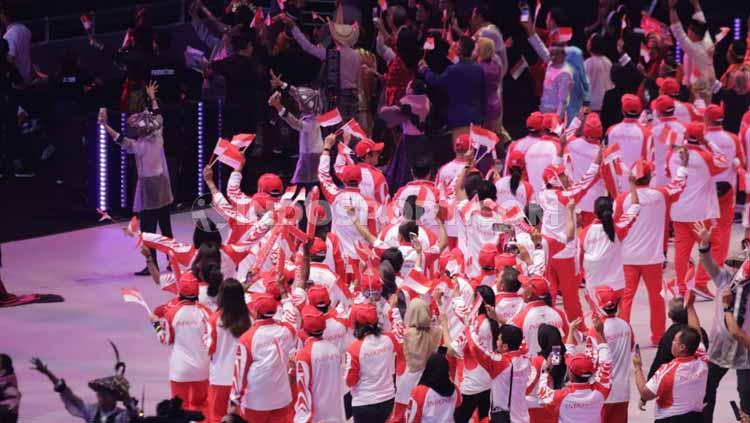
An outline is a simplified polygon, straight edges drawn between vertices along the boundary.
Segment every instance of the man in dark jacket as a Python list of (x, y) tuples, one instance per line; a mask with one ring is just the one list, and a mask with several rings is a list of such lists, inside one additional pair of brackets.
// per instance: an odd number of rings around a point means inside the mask
[(437, 75), (428, 69), (426, 65), (422, 65), (420, 70), (424, 73), (425, 80), (429, 85), (440, 88), (448, 94), (449, 100), (447, 107), (447, 128), (451, 131), (454, 141), (460, 134), (468, 132), (470, 124), (481, 124), (484, 120), (485, 113), (486, 93), (484, 74), (481, 66), (474, 62), (471, 58), (475, 43), (471, 38), (463, 36), (459, 42), (459, 61), (447, 67), (443, 73)]

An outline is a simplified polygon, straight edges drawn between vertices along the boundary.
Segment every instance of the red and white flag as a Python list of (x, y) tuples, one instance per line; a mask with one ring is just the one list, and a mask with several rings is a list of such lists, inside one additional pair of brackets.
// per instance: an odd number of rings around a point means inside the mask
[(422, 272), (412, 269), (411, 271), (404, 280), (402, 286), (410, 289), (420, 295), (424, 295), (431, 291), (433, 287), (432, 281), (426, 276)]
[(367, 139), (368, 137), (364, 130), (361, 127), (355, 119), (351, 119), (338, 129), (342, 131), (348, 133), (357, 137), (361, 139)]
[(117, 223), (105, 210), (101, 208), (97, 208), (96, 210), (100, 217), (98, 221), (101, 222), (107, 220), (108, 220), (114, 223)]
[(244, 154), (240, 151), (238, 147), (225, 139), (219, 139), (213, 153), (216, 158), (210, 163), (212, 164), (217, 160), (235, 169), (239, 168), (240, 166), (244, 164), (245, 160)]
[(321, 115), (317, 116), (316, 120), (321, 127), (329, 127), (338, 124), (342, 122), (342, 117), (339, 112), (338, 107), (332, 110)]
[(81, 15), (80, 18), (82, 25), (87, 34), (91, 34), (93, 28), (93, 24), (89, 17), (86, 15)]
[(471, 124), (469, 136), (472, 146), (477, 150), (477, 154), (479, 153), (480, 147), (484, 147), (485, 151), (477, 158), (477, 162), (481, 160), (485, 156), (494, 152), (495, 146), (499, 141), (499, 137), (495, 133), (480, 126)]
[(621, 153), (619, 144), (614, 144), (607, 147), (603, 153), (601, 175), (607, 190), (613, 198), (619, 193), (618, 182), (622, 174), (623, 174), (621, 164)]
[(385, 11), (388, 7), (388, 5), (387, 0), (378, 0), (378, 5), (381, 10), (381, 11)]
[(515, 63), (511, 69), (511, 75), (514, 80), (517, 80), (523, 73), (528, 67), (528, 63), (523, 55), (522, 55), (520, 59)]
[(263, 12), (261, 7), (257, 7), (256, 10), (254, 17), (250, 24), (251, 29), (252, 28), (259, 27), (263, 24)]
[(122, 288), (121, 290), (124, 302), (129, 302), (136, 303), (140, 305), (145, 308), (150, 316), (151, 312), (149, 307), (144, 299), (138, 289), (134, 288)]
[(139, 226), (139, 222), (138, 218), (135, 214), (134, 216), (132, 216), (129, 222), (127, 227), (131, 234), (137, 235), (140, 233)]
[(427, 37), (423, 46), (423, 49), (426, 50), (434, 50), (435, 48), (435, 42), (434, 37)]
[(653, 33), (661, 36), (668, 44), (672, 45), (672, 38), (668, 26), (660, 21), (654, 18), (643, 13), (641, 17), (641, 22), (640, 27), (646, 35)]
[(550, 39), (553, 44), (558, 43), (566, 43), (571, 40), (573, 35), (573, 31), (571, 27), (559, 27), (551, 32)]
[(257, 135), (254, 134), (237, 134), (232, 137), (231, 144), (232, 144), (242, 151), (243, 151), (252, 144)]

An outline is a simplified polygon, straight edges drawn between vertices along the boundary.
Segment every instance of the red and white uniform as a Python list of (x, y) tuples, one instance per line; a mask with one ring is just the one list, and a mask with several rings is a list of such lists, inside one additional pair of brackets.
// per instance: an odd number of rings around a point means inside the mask
[(288, 374), (288, 359), (290, 352), (294, 350), (297, 337), (296, 332), (290, 324), (276, 322), (272, 319), (255, 320), (252, 327), (239, 339), (234, 366), (233, 388), (230, 395), (231, 401), (240, 405), (243, 410), (267, 411), (276, 410), (288, 406), (292, 400)]
[(542, 175), (545, 168), (551, 164), (556, 164), (560, 162), (560, 156), (561, 148), (558, 141), (550, 137), (545, 136), (530, 145), (526, 151), (524, 158), (528, 180), (535, 192), (540, 194), (545, 187)]
[(543, 324), (547, 324), (556, 327), (564, 338), (569, 330), (568, 321), (564, 312), (553, 307), (547, 306), (543, 300), (535, 300), (527, 303), (516, 316), (512, 319), (511, 323), (517, 327), (521, 328), (528, 347), (528, 355), (534, 357), (540, 350), (537, 336), (539, 327)]
[[(721, 155), (713, 153), (706, 148), (692, 144), (686, 144), (685, 148), (689, 153), (688, 174), (686, 186), (679, 198), (670, 209), (670, 216), (674, 223), (675, 241), (675, 267), (676, 279), (681, 291), (686, 290), (686, 277), (688, 269), (688, 260), (694, 244), (697, 240), (692, 227), (694, 222), (718, 219), (720, 214), (716, 185), (713, 181), (713, 177), (723, 172), (729, 165)], [(671, 150), (668, 157), (668, 167), (671, 175), (676, 173), (679, 166), (679, 158)], [(718, 231), (711, 231), (711, 241), (713, 245), (719, 245)]]
[[(330, 156), (324, 153), (320, 158), (318, 175), (322, 191), (331, 206), (331, 231), (336, 234), (340, 243), (341, 254), (345, 262), (349, 260), (358, 260), (355, 247), (355, 243), (359, 241), (366, 244), (366, 240), (360, 235), (347, 211), (350, 207), (356, 209), (354, 218), (363, 223), (367, 222), (371, 233), (375, 233), (373, 210), (363, 195), (355, 188), (350, 187), (339, 189), (334, 183), (328, 171), (330, 163)], [(350, 264), (347, 263), (347, 273), (351, 272)]]
[(337, 422), (345, 421), (344, 405), (342, 393), (343, 387), (343, 376), (342, 354), (336, 346), (328, 341), (308, 338), (296, 357), (296, 373), (297, 395), (294, 408), (294, 423)]
[(652, 175), (651, 184), (652, 187), (659, 187), (669, 184), (669, 179), (667, 169), (667, 157), (670, 147), (670, 132), (675, 133), (673, 141), (678, 145), (682, 145), (686, 129), (685, 125), (674, 116), (666, 116), (656, 119), (656, 123), (651, 128), (651, 134), (646, 158), (654, 163), (655, 169)]
[(382, 172), (375, 167), (367, 163), (361, 162), (359, 165), (362, 179), (359, 185), (360, 192), (364, 197), (375, 201), (379, 205), (381, 206), (388, 203), (389, 190), (386, 179)]
[[(638, 122), (637, 118), (626, 118), (619, 123), (611, 126), (607, 131), (608, 146), (619, 145), (621, 154), (621, 162), (627, 169), (631, 169), (634, 163), (638, 160), (646, 158), (647, 147), (650, 134), (650, 129), (644, 125)], [(621, 191), (628, 186), (621, 183)], [(626, 183), (628, 175), (624, 175)]]
[(517, 202), (524, 206), (528, 205), (533, 197), (534, 191), (530, 183), (522, 178), (519, 182), (515, 195), (511, 190), (510, 181), (511, 183), (511, 175), (500, 178), (495, 184), (497, 195), (496, 203), (503, 205), (513, 201)]
[(336, 346), (342, 354), (342, 360), (343, 360), (346, 349), (353, 340), (351, 332), (347, 320), (337, 315), (335, 310), (329, 310), (326, 314), (326, 327), (323, 333), (323, 339), (328, 342)]
[(418, 385), (412, 390), (405, 416), (407, 423), (440, 423), (452, 421), (455, 408), (460, 404), (461, 396), (456, 388), (452, 395), (448, 397), (442, 396), (435, 391), (428, 387), (423, 385)]
[[(472, 336), (469, 347), (475, 349), (475, 355), (478, 362), (489, 374), (491, 379), (491, 397), (490, 402), (494, 408), (508, 411), (510, 406), (510, 417), (512, 422), (526, 423), (530, 420), (525, 396), (527, 384), (531, 373), (531, 364), (525, 353), (519, 350), (500, 354), (495, 354), (477, 345)], [(512, 369), (512, 382), (511, 379), (511, 367)]]
[(456, 210), (458, 225), (458, 241), (457, 245), (467, 258), (466, 265), (466, 273), (469, 277), (473, 277), (480, 273), (478, 262), (479, 253), (483, 245), (487, 244), (498, 245), (503, 234), (495, 229), (494, 225), (497, 223), (502, 223), (501, 215), (495, 211), (485, 214), (477, 204), (473, 204), (470, 200), (463, 200), (457, 204)]
[(699, 353), (695, 356), (678, 357), (667, 363), (662, 365), (647, 383), (645, 388), (657, 395), (655, 411), (655, 419), (662, 419), (694, 412), (702, 412), (706, 385), (708, 377), (708, 367), (705, 357)]
[(204, 337), (208, 330), (209, 319), (211, 314), (210, 310), (201, 304), (190, 301), (181, 301), (174, 306), (169, 308), (163, 318), (159, 319), (162, 330), (158, 334), (159, 339), (162, 344), (171, 346), (171, 351), (169, 363), (169, 379), (173, 382), (190, 382), (205, 381), (209, 379), (209, 359), (208, 350)]
[[(393, 247), (398, 248), (401, 252), (404, 260), (400, 273), (407, 276), (415, 266), (417, 255), (410, 242), (401, 241), (399, 235), (399, 226), (403, 221), (399, 218), (396, 223), (385, 226), (378, 235), (373, 247), (379, 256), (387, 249)], [(439, 257), (439, 248), (437, 236), (430, 230), (420, 225), (418, 228), (418, 238), (422, 246), (423, 264), (424, 268), (431, 270), (433, 264)]]
[(462, 157), (456, 157), (451, 161), (440, 167), (436, 175), (435, 185), (438, 191), (440, 200), (441, 199), (452, 201), (455, 199), (455, 185), (458, 174), (462, 171), (466, 164), (466, 160)]
[[(474, 395), (491, 389), (492, 379), (489, 373), (484, 367), (480, 366), (477, 357), (477, 348), (471, 348), (469, 341), (469, 328), (465, 328), (463, 332), (458, 336), (452, 339), (451, 347), (455, 352), (458, 359), (455, 380), (458, 387), (462, 395)], [(490, 345), (492, 343), (490, 337)]]
[(523, 308), (524, 304), (523, 298), (518, 293), (512, 292), (500, 292), (496, 294), (496, 300), (495, 311), (498, 316), (505, 321), (511, 321), (518, 313)]
[(581, 260), (586, 281), (586, 287), (593, 299), (596, 286), (606, 285), (616, 291), (624, 289), (625, 285), (622, 257), (622, 241), (635, 221), (640, 211), (640, 206), (632, 203), (625, 212), (613, 216), (615, 231), (615, 240), (611, 241), (604, 230), (603, 225), (597, 220), (582, 230), (580, 238), (580, 251), (582, 256)]
[[(661, 295), (663, 271), (662, 264), (666, 259), (664, 253), (668, 236), (667, 225), (670, 208), (679, 198), (686, 184), (687, 168), (677, 168), (673, 179), (669, 185), (656, 188), (642, 186), (637, 188), (640, 207), (639, 215), (622, 241), (622, 260), (625, 278), (625, 289), (620, 306), (620, 316), (628, 322), (630, 318), (630, 313), (634, 297), (638, 287), (639, 280), (643, 277), (647, 290), (651, 316), (650, 320), (652, 339), (658, 342), (665, 330), (665, 310), (663, 298)], [(619, 194), (614, 203), (614, 211), (617, 216), (631, 206), (631, 196), (627, 191)]]
[(315, 263), (310, 263), (309, 280), (312, 284), (324, 286), (328, 292), (331, 303), (331, 308), (336, 308), (339, 303), (345, 304), (349, 304), (351, 296), (352, 295), (345, 283), (343, 273), (338, 275), (325, 263)]
[(693, 104), (676, 100), (674, 100), (675, 109), (674, 111), (674, 115), (677, 119), (677, 120), (686, 125), (693, 121), (700, 120), (701, 116), (698, 115), (695, 110), (695, 106)]
[(356, 340), (348, 347), (346, 355), (346, 383), (351, 388), (352, 400), (352, 406), (361, 406), (375, 404), (395, 398), (395, 386), (393, 380), (394, 374), (404, 372), (405, 365), (402, 347), (397, 341), (393, 334), (386, 332), (379, 336), (369, 335), (360, 340)]
[(578, 423), (582, 422), (601, 423), (601, 411), (605, 401), (609, 394), (611, 384), (609, 379), (611, 364), (609, 357), (609, 348), (605, 342), (597, 346), (599, 361), (594, 382), (584, 383), (568, 383), (564, 388), (557, 390), (550, 389), (547, 383), (540, 383), (539, 392), (539, 400), (552, 414), (552, 422), (557, 421), (561, 423)]
[(207, 420), (212, 423), (218, 423), (227, 412), (233, 377), (233, 367), (238, 340), (226, 329), (221, 325), (221, 310), (211, 315), (208, 328), (209, 332), (206, 338), (210, 363)]
[(413, 180), (400, 188), (396, 193), (392, 201), (391, 206), (399, 213), (403, 210), (404, 204), (407, 198), (412, 195), (417, 197), (417, 204), (424, 208), (424, 213), (418, 221), (419, 226), (424, 226), (434, 233), (438, 231), (437, 215), (439, 210), (440, 193), (432, 181), (424, 180)]
[[(583, 177), (598, 154), (600, 148), (600, 144), (587, 141), (584, 137), (580, 137), (568, 142), (563, 153), (563, 161), (565, 165), (567, 173), (573, 181), (580, 181)], [(607, 194), (603, 180), (597, 180), (585, 195), (583, 196), (578, 205), (578, 209), (584, 212), (593, 213), (595, 200), (599, 197)]]
[[(611, 362), (611, 369), (610, 373), (611, 389), (605, 403), (610, 404), (628, 402), (629, 398), (631, 365), (632, 361), (632, 352), (635, 344), (633, 330), (629, 323), (622, 319), (617, 317), (603, 316), (605, 342), (609, 348), (609, 354)], [(595, 333), (591, 330), (589, 337), (596, 345), (596, 338)]]
[[(525, 154), (529, 147), (541, 139), (540, 137), (530, 134), (526, 136), (517, 140), (512, 141), (509, 146), (507, 152), (506, 157), (510, 157), (511, 153), (514, 151), (518, 151)], [(508, 174), (508, 162), (506, 159), (504, 170), (503, 174)]]

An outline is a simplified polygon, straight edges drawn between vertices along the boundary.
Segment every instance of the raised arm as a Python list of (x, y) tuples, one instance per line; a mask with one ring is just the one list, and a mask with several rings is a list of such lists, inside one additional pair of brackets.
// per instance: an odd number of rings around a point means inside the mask
[(278, 115), (294, 129), (301, 132), (302, 126), (302, 122), (295, 116), (286, 109), (281, 103), (281, 93), (277, 91), (269, 98), (269, 104), (277, 111)]
[(717, 279), (722, 270), (713, 258), (711, 254), (710, 233), (711, 229), (707, 228), (703, 222), (699, 221), (693, 225), (693, 229), (699, 240), (698, 250), (699, 252), (700, 261), (706, 271), (711, 278), (719, 284)]
[(587, 171), (581, 178), (581, 179), (573, 184), (569, 188), (562, 191), (562, 195), (570, 199), (576, 203), (580, 202), (581, 200), (598, 179), (599, 175), (599, 166), (602, 160), (602, 150), (600, 146), (599, 152)]
[(750, 348), (750, 335), (742, 331), (742, 329), (739, 325), (734, 315), (735, 301), (735, 295), (731, 290), (727, 290), (722, 293), (722, 300), (724, 307), (724, 318), (727, 329), (734, 339), (746, 348)]
[(293, 37), (300, 46), (302, 50), (322, 61), (326, 59), (326, 49), (320, 46), (313, 45), (287, 15), (281, 15), (284, 22), (287, 26), (287, 28), (291, 26), (291, 32)]
[(330, 154), (331, 148), (336, 144), (336, 138), (335, 134), (329, 134), (324, 141), (324, 149), (320, 157), (318, 172), (318, 177), (320, 182), (321, 190), (329, 202), (333, 202), (334, 197), (339, 193), (339, 189), (334, 183), (330, 174)]

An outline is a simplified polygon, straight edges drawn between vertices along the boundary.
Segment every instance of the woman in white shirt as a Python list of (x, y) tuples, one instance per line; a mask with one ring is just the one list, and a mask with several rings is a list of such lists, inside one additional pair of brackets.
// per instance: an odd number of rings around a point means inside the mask
[(428, 360), (426, 366), (417, 386), (412, 390), (406, 415), (407, 423), (440, 423), (453, 421), (453, 416), (456, 405), (460, 402), (460, 394), (450, 379), (449, 363), (444, 354), (439, 352), (431, 355)]
[(587, 49), (590, 55), (584, 62), (584, 66), (590, 85), (590, 105), (591, 111), (597, 112), (601, 111), (604, 94), (614, 86), (610, 76), (612, 65), (611, 61), (604, 54), (604, 42), (602, 38), (599, 34), (592, 34), (587, 43)]

